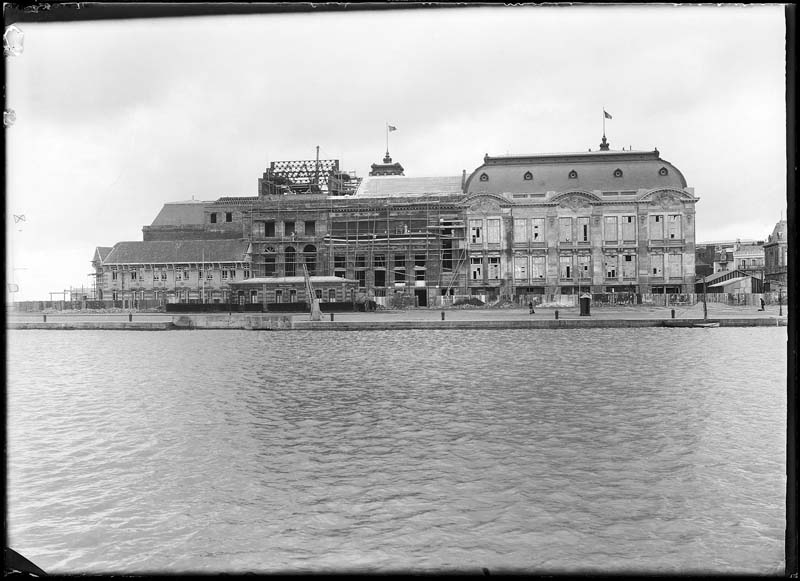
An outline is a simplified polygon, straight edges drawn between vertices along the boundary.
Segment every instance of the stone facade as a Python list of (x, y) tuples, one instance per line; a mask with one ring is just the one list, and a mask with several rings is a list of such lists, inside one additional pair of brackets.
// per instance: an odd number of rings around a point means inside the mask
[(764, 245), (764, 279), (770, 286), (770, 290), (779, 286), (786, 288), (788, 281), (788, 251), (787, 224), (786, 220), (781, 220), (775, 226), (767, 241)]

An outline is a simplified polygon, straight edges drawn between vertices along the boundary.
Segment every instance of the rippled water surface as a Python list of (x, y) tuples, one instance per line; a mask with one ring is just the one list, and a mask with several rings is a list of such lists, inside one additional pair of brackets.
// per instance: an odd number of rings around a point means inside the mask
[(781, 573), (783, 568), (785, 496), (786, 328), (646, 329), (335, 332), (235, 332), (10, 331), (8, 335), (8, 544), (48, 572), (206, 572), (460, 570), (726, 572)]

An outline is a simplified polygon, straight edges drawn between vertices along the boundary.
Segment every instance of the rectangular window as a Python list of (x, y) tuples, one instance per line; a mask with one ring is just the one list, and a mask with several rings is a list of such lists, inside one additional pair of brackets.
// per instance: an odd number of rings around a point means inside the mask
[(249, 265), (245, 265), (243, 271), (243, 278), (246, 279), (250, 278), (250, 267)]
[(535, 281), (544, 280), (546, 275), (546, 256), (533, 256), (531, 260), (531, 279)]
[(355, 260), (355, 267), (358, 268), (366, 268), (366, 259), (365, 255), (356, 255)]
[(385, 269), (386, 267), (386, 259), (385, 255), (381, 254), (376, 254), (373, 258), (373, 264), (374, 268), (378, 268)]
[(563, 217), (559, 219), (559, 242), (572, 242), (572, 218), (568, 217)]
[(228, 278), (228, 270), (222, 270), (221, 273), (221, 279), (223, 280), (227, 280)]
[(589, 217), (577, 217), (578, 235), (578, 242), (589, 242)]
[(406, 277), (405, 268), (405, 261), (406, 257), (402, 254), (394, 254), (394, 281), (399, 283), (405, 282)]
[(163, 281), (167, 280), (167, 272), (164, 270), (161, 271), (161, 275), (160, 277)]
[(480, 244), (483, 242), (482, 233), (482, 220), (469, 220), (470, 228), (471, 244)]
[[(206, 273), (206, 279), (209, 280), (213, 280), (213, 271), (209, 269)], [(166, 279), (166, 272), (162, 272), (162, 279)]]
[(571, 279), (573, 274), (572, 269), (572, 263), (573, 261), (572, 256), (559, 256), (559, 279)]
[(275, 291), (275, 302), (277, 303), (281, 303), (283, 299), (283, 291), (279, 289)]
[(669, 266), (669, 278), (680, 278), (682, 275), (682, 254), (668, 254)]
[(378, 287), (382, 287), (386, 286), (386, 270), (382, 269), (374, 270), (374, 286)]
[(322, 300), (323, 296), (323, 292), (322, 289), (315, 289), (315, 298), (321, 300)]
[(287, 222), (284, 222), (284, 236), (288, 237), (293, 235), (296, 233), (295, 228), (295, 222), (291, 221)]
[(111, 274), (111, 279), (112, 281), (116, 281), (118, 278), (118, 274), (116, 271), (112, 271)]
[(604, 260), (605, 278), (616, 279), (617, 277), (618, 259), (618, 255), (604, 255)]
[(230, 279), (235, 279), (236, 277), (236, 270), (234, 269), (230, 269), (229, 272)]
[(491, 280), (500, 280), (500, 257), (488, 257), (488, 278)]
[(275, 221), (268, 221), (264, 223), (264, 237), (276, 237), (275, 230)]
[(265, 256), (264, 260), (265, 270), (265, 276), (273, 276), (276, 274), (277, 268), (276, 262), (276, 258), (273, 254), (272, 256)]
[(514, 256), (514, 278), (520, 280), (527, 280), (528, 276), (528, 256)]
[(606, 216), (604, 219), (604, 241), (609, 242), (616, 243), (618, 240), (618, 233), (617, 216)]
[(346, 269), (346, 259), (344, 255), (335, 255), (334, 258), (334, 268)]
[(131, 271), (130, 275), (131, 281), (135, 281), (137, 278), (137, 271)]
[(482, 257), (470, 257), (471, 275), (471, 279), (474, 281), (478, 280), (482, 280)]
[(329, 289), (328, 292), (328, 301), (331, 302), (336, 302), (336, 290), (334, 289)]
[(210, 216), (210, 223), (212, 223), (212, 224), (217, 222), (217, 217), (216, 213), (211, 213)]
[(663, 215), (650, 215), (649, 220), (649, 236), (651, 240), (661, 240), (664, 238), (663, 219)]
[(527, 232), (527, 219), (513, 219), (513, 237), (515, 243), (520, 243), (528, 241)]
[(296, 303), (297, 301), (297, 290), (293, 289), (289, 290), (289, 302), (292, 303)]
[(669, 239), (681, 239), (681, 215), (680, 214), (676, 215), (668, 215), (668, 231)]
[(651, 271), (651, 275), (656, 278), (659, 278), (663, 277), (663, 273), (664, 261), (663, 255), (659, 254), (655, 254), (650, 256)]
[(622, 237), (624, 241), (636, 241), (636, 216), (622, 216)]
[(358, 282), (358, 287), (362, 288), (366, 287), (366, 271), (362, 270), (355, 272), (355, 277)]
[(304, 231), (306, 236), (314, 236), (316, 233), (316, 225), (315, 221), (305, 221), (304, 226)]
[(636, 279), (636, 257), (633, 255), (624, 255), (622, 263), (622, 275), (624, 279)]
[(426, 254), (415, 254), (415, 264), (414, 268), (415, 272), (415, 280), (420, 281), (425, 281), (426, 263)]
[(531, 221), (532, 230), (531, 228), (531, 242), (544, 242), (544, 218), (533, 218)]
[(254, 289), (250, 291), (250, 301), (253, 305), (254, 304), (258, 303), (258, 291)]
[(257, 221), (253, 222), (252, 229), (252, 235), (255, 237), (265, 237), (265, 226), (264, 222)]
[(577, 262), (578, 276), (582, 279), (591, 279), (591, 256), (582, 254), (578, 256)]
[(501, 240), (500, 231), (500, 219), (487, 219), (487, 242), (491, 244), (499, 244)]
[(228, 222), (232, 222), (232, 212), (226, 212), (225, 215), (225, 221)]

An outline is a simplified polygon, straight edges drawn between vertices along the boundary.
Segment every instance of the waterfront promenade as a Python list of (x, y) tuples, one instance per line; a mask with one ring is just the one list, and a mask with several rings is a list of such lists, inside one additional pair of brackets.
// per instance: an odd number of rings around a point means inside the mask
[[(209, 328), (220, 329), (299, 329), (346, 330), (432, 328), (544, 328), (641, 327), (662, 326), (665, 321), (703, 321), (703, 304), (689, 306), (664, 307), (643, 305), (593, 307), (589, 316), (580, 316), (579, 308), (537, 308), (535, 314), (530, 314), (527, 308), (466, 308), (383, 310), (372, 312), (346, 312), (327, 314), (318, 322), (310, 321), (309, 313), (238, 313), (190, 314), (156, 313), (129, 311), (107, 312), (90, 312), (8, 313), (8, 327), (19, 329), (99, 329), (144, 330), (193, 329)], [(764, 312), (755, 307), (708, 304), (708, 320), (719, 321), (721, 326), (766, 326), (787, 325), (788, 307), (768, 306)]]

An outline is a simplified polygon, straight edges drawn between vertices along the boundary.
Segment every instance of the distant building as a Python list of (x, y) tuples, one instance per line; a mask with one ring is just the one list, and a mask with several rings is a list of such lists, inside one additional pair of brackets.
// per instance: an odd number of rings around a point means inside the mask
[(709, 293), (752, 294), (762, 293), (764, 290), (763, 280), (741, 270), (735, 269), (728, 271), (721, 271), (708, 276), (703, 280), (698, 281), (695, 285), (695, 292), (699, 294), (704, 292)]
[(788, 282), (787, 273), (788, 255), (787, 220), (780, 220), (775, 226), (767, 241), (764, 245), (764, 278), (770, 290), (774, 290), (778, 286), (785, 288)]

